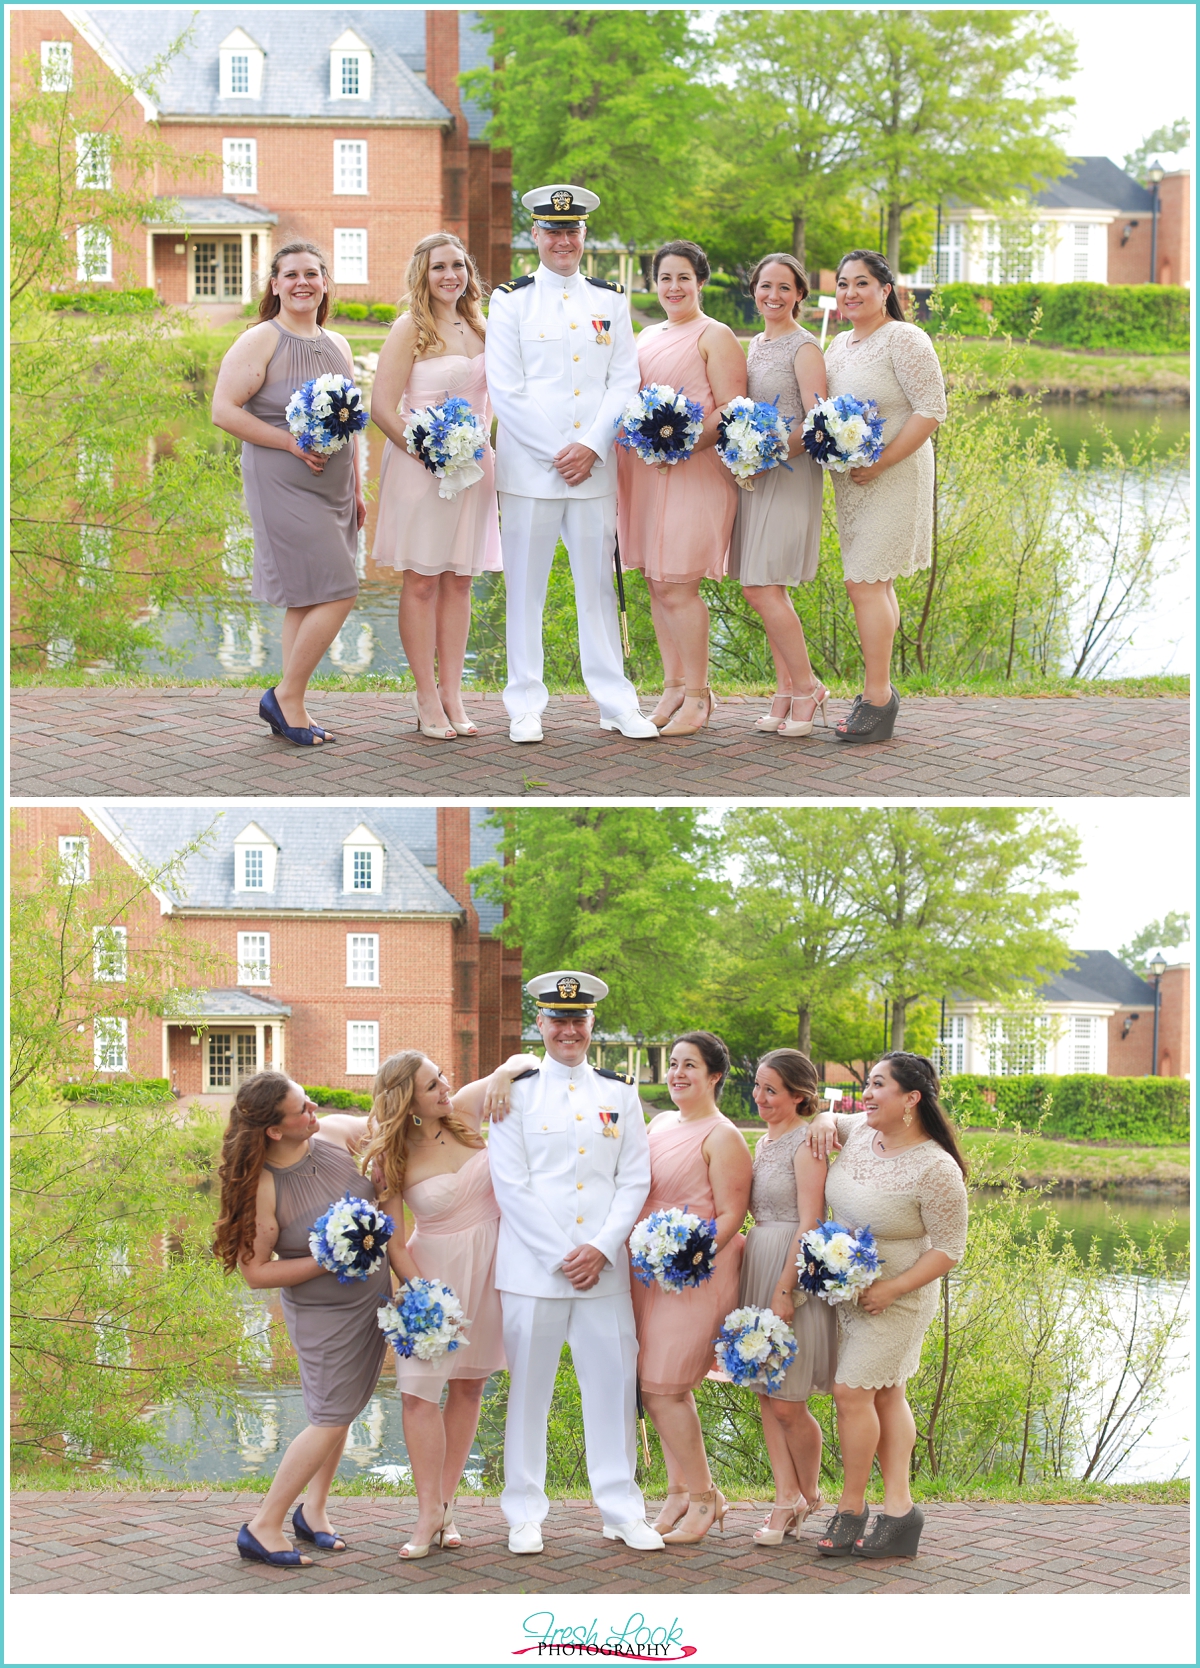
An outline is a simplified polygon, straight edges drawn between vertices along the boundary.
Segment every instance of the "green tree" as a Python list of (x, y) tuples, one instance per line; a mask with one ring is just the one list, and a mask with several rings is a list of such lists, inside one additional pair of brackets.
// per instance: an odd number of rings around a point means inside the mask
[[(214, 440), (199, 445), (185, 435), (201, 416), (193, 387), (199, 350), (177, 319), (145, 296), (140, 307), (84, 318), (50, 306), (54, 292), (78, 289), (76, 232), (111, 243), (114, 272), (133, 237), (166, 211), (153, 189), (180, 161), (152, 130), (132, 138), (122, 131), (121, 115), (143, 81), (99, 79), (79, 66), (67, 90), (42, 90), (39, 65), (29, 62), (14, 82), (10, 144), (10, 568), (13, 656), (18, 667), (106, 662), (120, 669), (135, 669), (144, 650), (159, 643), (154, 614), (172, 604), (201, 607), (203, 594), (225, 589), (224, 541), (244, 521), (235, 455)], [(93, 176), (107, 185), (82, 185), (75, 140), (90, 135)], [(111, 307), (111, 290), (98, 294)]]
[(1146, 964), (1146, 959), (1152, 951), (1178, 947), (1190, 943), (1190, 911), (1168, 911), (1162, 920), (1153, 920), (1134, 935), (1131, 941), (1118, 950), (1118, 956), (1131, 970), (1140, 971)]
[(652, 242), (672, 233), (679, 193), (687, 188), (695, 163), (694, 132), (713, 99), (691, 73), (692, 39), (686, 10), (492, 11), (481, 26), (492, 35), (495, 66), (469, 71), (460, 78), (465, 94), (492, 113), (487, 136), (513, 150), (514, 191), (517, 195), (559, 178), (595, 190), (602, 205), (589, 223), (597, 237)]
[(712, 838), (702, 827), (699, 809), (579, 808), (571, 809), (520, 809), (504, 813), (506, 862), (484, 865), (470, 874), (483, 895), (506, 906), (499, 934), (522, 947), (524, 965), (530, 973), (562, 967), (583, 969), (604, 979), (612, 992), (598, 1011), (598, 1028), (608, 1032), (623, 1028), (658, 1036), (691, 1019), (686, 1001), (705, 948), (711, 911), (720, 899), (721, 887), (711, 878)]
[(887, 807), (837, 813), (857, 827), (858, 853), (848, 885), (854, 908), (866, 924), (872, 979), (891, 1006), (891, 1046), (904, 1048), (909, 1010), (921, 1000), (936, 1000), (951, 990), (975, 997), (995, 998), (1029, 989), (1069, 964), (1067, 908), (1078, 896), (1058, 883), (1080, 866), (1079, 835), (1046, 810)]
[(1185, 117), (1158, 128), (1148, 135), (1136, 149), (1124, 157), (1123, 168), (1143, 185), (1149, 184), (1148, 171), (1153, 162), (1160, 161), (1164, 157), (1176, 156), (1189, 146), (1191, 139), (1191, 124)]
[(887, 259), (899, 271), (903, 220), (913, 209), (953, 197), (979, 204), (1001, 203), (1058, 177), (1068, 168), (1068, 158), (1058, 141), (1058, 120), (1073, 101), (1066, 95), (1046, 90), (1045, 83), (1068, 80), (1075, 67), (1074, 39), (1038, 12), (885, 9), (856, 16), (862, 24), (855, 68), (846, 89), (848, 119), (857, 134), (863, 171), (884, 206)]

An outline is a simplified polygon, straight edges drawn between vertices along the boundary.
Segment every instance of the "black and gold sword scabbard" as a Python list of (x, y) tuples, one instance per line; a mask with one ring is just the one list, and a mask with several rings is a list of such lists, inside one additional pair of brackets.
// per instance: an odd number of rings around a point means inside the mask
[(651, 1460), (648, 1443), (645, 1412), (639, 1375), (635, 1381), (637, 1418), (640, 1430), (644, 1457), (647, 1467), (651, 1465)]
[(614, 561), (618, 595), (621, 637), (624, 657), (628, 658), (631, 652), (628, 631), (625, 590), (623, 579), (623, 570), (618, 542), (614, 539)]

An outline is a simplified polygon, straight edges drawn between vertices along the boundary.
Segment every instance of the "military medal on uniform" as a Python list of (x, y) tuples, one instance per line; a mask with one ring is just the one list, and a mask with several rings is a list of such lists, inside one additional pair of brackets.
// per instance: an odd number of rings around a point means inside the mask
[(598, 1109), (602, 1124), (602, 1136), (608, 1138), (617, 1138), (618, 1134), (617, 1126), (619, 1117), (619, 1113), (608, 1107), (600, 1106)]
[(595, 334), (594, 341), (599, 345), (611, 345), (611, 319), (592, 317), (591, 322)]

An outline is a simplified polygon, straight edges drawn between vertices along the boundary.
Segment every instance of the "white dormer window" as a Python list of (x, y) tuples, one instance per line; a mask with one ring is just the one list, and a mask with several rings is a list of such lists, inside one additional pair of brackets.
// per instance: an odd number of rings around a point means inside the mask
[(65, 92), (71, 90), (73, 79), (73, 43), (68, 41), (42, 41), (41, 46), (41, 87), (43, 91)]
[(368, 100), (371, 94), (372, 53), (367, 44), (352, 30), (347, 30), (333, 45), (330, 56), (330, 99)]
[(236, 838), (234, 844), (234, 887), (236, 892), (270, 892), (274, 890), (278, 852), (277, 844), (256, 824), (251, 822)]
[(365, 825), (359, 825), (343, 843), (343, 892), (353, 894), (381, 893), (383, 889), (384, 847), (376, 835)]
[(245, 31), (239, 28), (233, 31), (219, 47), (219, 91), (222, 98), (258, 99), (261, 95), (263, 67), (265, 53)]

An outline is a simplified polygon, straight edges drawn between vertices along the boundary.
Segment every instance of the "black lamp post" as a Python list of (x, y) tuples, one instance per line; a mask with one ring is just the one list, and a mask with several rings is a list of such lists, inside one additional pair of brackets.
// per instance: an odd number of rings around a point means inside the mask
[(1160, 1010), (1160, 984), (1167, 965), (1161, 951), (1157, 951), (1149, 964), (1149, 971), (1153, 974), (1155, 983), (1155, 997), (1151, 1071), (1149, 1075), (1158, 1076), (1158, 1053)]
[(1151, 237), (1150, 282), (1157, 283), (1157, 224), (1159, 213), (1159, 188), (1165, 172), (1161, 164), (1157, 161), (1148, 169), (1147, 176), (1151, 183), (1153, 192)]

